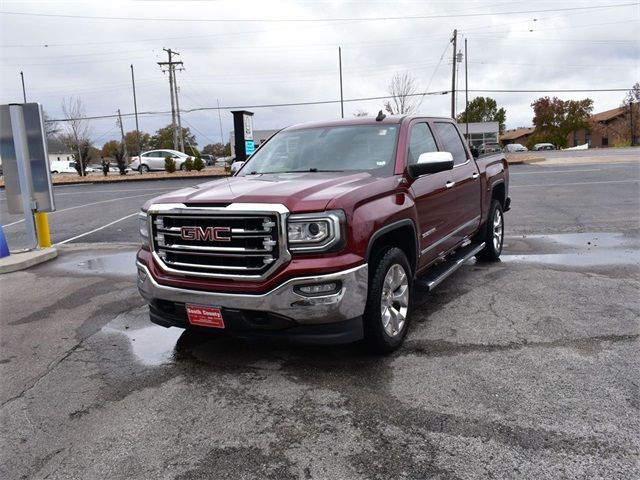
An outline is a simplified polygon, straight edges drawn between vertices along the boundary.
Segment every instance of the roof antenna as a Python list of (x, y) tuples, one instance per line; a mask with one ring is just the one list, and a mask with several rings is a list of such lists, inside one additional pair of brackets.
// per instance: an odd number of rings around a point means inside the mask
[(386, 116), (383, 112), (383, 110), (380, 110), (376, 118), (376, 121), (380, 121), (385, 120), (383, 119), (387, 117)]

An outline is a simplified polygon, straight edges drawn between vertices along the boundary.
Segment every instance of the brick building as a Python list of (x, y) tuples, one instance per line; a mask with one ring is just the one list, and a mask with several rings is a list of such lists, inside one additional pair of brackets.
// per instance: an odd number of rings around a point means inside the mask
[[(631, 141), (631, 108), (627, 106), (609, 110), (592, 115), (590, 122), (591, 126), (589, 130), (583, 129), (577, 130), (571, 133), (567, 137), (567, 143), (570, 147), (579, 145), (588, 144), (590, 148), (611, 147)], [(638, 131), (639, 129), (637, 124), (640, 119), (638, 113), (639, 104), (632, 104), (635, 144), (638, 144)]]
[(534, 128), (530, 127), (521, 127), (519, 128), (505, 131), (503, 135), (500, 136), (500, 142), (502, 146), (509, 144), (517, 143), (525, 146), (529, 138), (534, 132)]

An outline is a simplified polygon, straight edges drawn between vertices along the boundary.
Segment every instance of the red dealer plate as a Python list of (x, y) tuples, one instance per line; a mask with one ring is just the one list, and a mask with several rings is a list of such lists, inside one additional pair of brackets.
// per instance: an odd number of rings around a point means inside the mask
[(211, 307), (196, 305), (190, 305), (185, 305), (189, 322), (193, 325), (214, 328), (224, 329), (225, 327), (221, 309), (216, 307)]

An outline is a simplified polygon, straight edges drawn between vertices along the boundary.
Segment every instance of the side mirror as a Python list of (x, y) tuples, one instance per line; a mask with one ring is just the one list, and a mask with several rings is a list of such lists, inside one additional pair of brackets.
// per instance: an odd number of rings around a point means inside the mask
[(479, 152), (477, 148), (478, 147), (472, 146), (470, 147), (473, 158), (476, 159), (479, 157)]
[(417, 163), (408, 166), (408, 170), (410, 175), (414, 178), (427, 174), (435, 173), (452, 169), (454, 162), (451, 152), (427, 152), (421, 154), (418, 159)]

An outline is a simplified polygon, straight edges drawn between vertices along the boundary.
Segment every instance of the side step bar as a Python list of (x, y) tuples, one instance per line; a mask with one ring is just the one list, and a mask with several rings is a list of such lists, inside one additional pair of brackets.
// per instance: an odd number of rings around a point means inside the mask
[(472, 257), (479, 252), (486, 246), (484, 242), (480, 244), (471, 244), (465, 247), (461, 248), (445, 258), (443, 262), (433, 267), (424, 275), (416, 279), (414, 285), (419, 289), (423, 291), (431, 291), (438, 285), (463, 265), (464, 262)]

